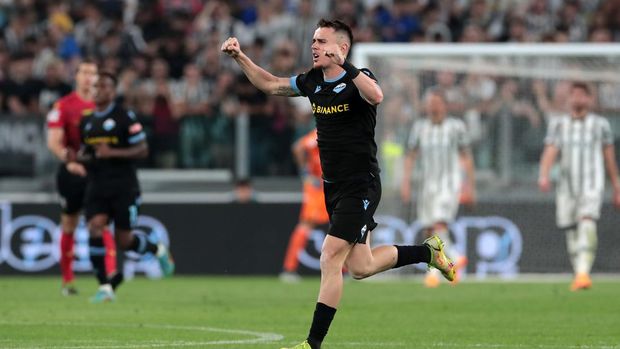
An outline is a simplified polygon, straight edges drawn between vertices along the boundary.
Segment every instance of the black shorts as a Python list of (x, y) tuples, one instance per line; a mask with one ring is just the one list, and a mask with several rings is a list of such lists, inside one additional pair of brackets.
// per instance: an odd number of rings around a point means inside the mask
[(116, 229), (129, 230), (136, 226), (139, 211), (140, 201), (140, 192), (137, 188), (130, 186), (123, 189), (114, 189), (97, 185), (90, 182), (86, 188), (85, 203), (85, 214), (87, 221), (97, 214), (108, 214), (109, 220), (113, 221)]
[(87, 182), (86, 178), (71, 173), (66, 169), (66, 165), (64, 163), (59, 166), (56, 178), (57, 189), (60, 196), (60, 202), (63, 214), (75, 214), (82, 210), (84, 203), (84, 198)]
[(375, 175), (369, 174), (367, 178), (335, 182), (325, 182), (324, 187), (326, 206), (330, 220), (330, 224), (328, 234), (342, 239), (352, 243), (365, 243), (369, 232), (373, 230), (377, 225), (373, 217), (381, 198), (381, 185), (379, 176)]

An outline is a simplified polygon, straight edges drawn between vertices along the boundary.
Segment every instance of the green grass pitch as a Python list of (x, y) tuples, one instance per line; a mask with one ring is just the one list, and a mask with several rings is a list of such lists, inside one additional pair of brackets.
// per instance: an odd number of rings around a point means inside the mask
[[(82, 274), (77, 284), (81, 292), (79, 296), (70, 298), (62, 297), (59, 291), (59, 278), (43, 277), (0, 277), (0, 348), (240, 348), (277, 348), (294, 344), (304, 339), (309, 326), (318, 288), (318, 278), (310, 278), (299, 284), (283, 284), (274, 278), (179, 277), (167, 280), (155, 281), (140, 278), (124, 284), (115, 303), (94, 305), (87, 302), (96, 289), (94, 279)], [(574, 294), (568, 290), (568, 282), (467, 282), (455, 287), (444, 285), (434, 290), (424, 289), (418, 280), (394, 281), (346, 282), (343, 300), (323, 348), (499, 348), (570, 348), (620, 348), (620, 281), (595, 279), (594, 289)]]

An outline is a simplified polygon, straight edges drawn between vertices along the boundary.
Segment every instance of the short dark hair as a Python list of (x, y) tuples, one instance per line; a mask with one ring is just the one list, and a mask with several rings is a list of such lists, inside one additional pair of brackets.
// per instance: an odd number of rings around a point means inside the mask
[(84, 64), (92, 64), (96, 65), (98, 64), (96, 59), (94, 57), (90, 56), (83, 56), (85, 57), (81, 57), (80, 62), (79, 60), (78, 66)]
[(102, 71), (98, 73), (98, 77), (101, 78), (108, 78), (112, 81), (115, 88), (118, 82), (116, 76), (109, 72), (105, 71)]
[(590, 87), (587, 83), (580, 81), (573, 81), (571, 85), (571, 89), (580, 89), (584, 91), (587, 95), (591, 95), (591, 91)]
[(320, 19), (317, 25), (317, 27), (322, 28), (330, 28), (334, 29), (335, 32), (345, 32), (350, 42), (351, 47), (353, 43), (353, 34), (351, 28), (345, 23), (339, 20), (332, 20)]

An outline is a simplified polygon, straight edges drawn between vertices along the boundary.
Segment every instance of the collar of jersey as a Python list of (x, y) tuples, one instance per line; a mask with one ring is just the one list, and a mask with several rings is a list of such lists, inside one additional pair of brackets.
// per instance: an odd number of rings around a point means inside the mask
[(325, 79), (324, 77), (324, 82), (330, 83), (335, 82), (341, 79), (346, 75), (346, 71), (343, 71), (343, 72), (334, 78), (330, 79)]
[(113, 101), (105, 110), (98, 112), (100, 111), (96, 111), (92, 114), (96, 117), (103, 117), (110, 113), (114, 108), (115, 107), (115, 103)]

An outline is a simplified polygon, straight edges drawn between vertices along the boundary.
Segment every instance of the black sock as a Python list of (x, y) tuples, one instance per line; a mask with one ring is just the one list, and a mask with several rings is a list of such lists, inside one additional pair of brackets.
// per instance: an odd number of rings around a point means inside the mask
[(90, 259), (96, 277), (100, 285), (107, 284), (108, 282), (107, 274), (105, 266), (105, 249), (102, 237), (90, 237), (89, 240), (89, 249)]
[(324, 340), (337, 309), (328, 306), (324, 304), (319, 302), (316, 306), (311, 327), (307, 340), (310, 345), (312, 349), (320, 349), (322, 341)]
[(157, 251), (157, 245), (150, 242), (146, 236), (142, 234), (136, 234), (132, 234), (133, 238), (131, 244), (128, 249), (129, 250), (134, 251), (140, 254), (145, 254), (146, 252), (150, 252), (155, 255)]
[(113, 290), (116, 290), (119, 285), (123, 282), (124, 278), (123, 274), (122, 272), (118, 272), (113, 275), (113, 276), (109, 278), (109, 283), (110, 283)]
[(430, 251), (428, 247), (424, 245), (402, 246), (395, 245), (398, 252), (397, 261), (393, 268), (398, 268), (407, 265), (418, 263), (429, 263), (431, 259)]

